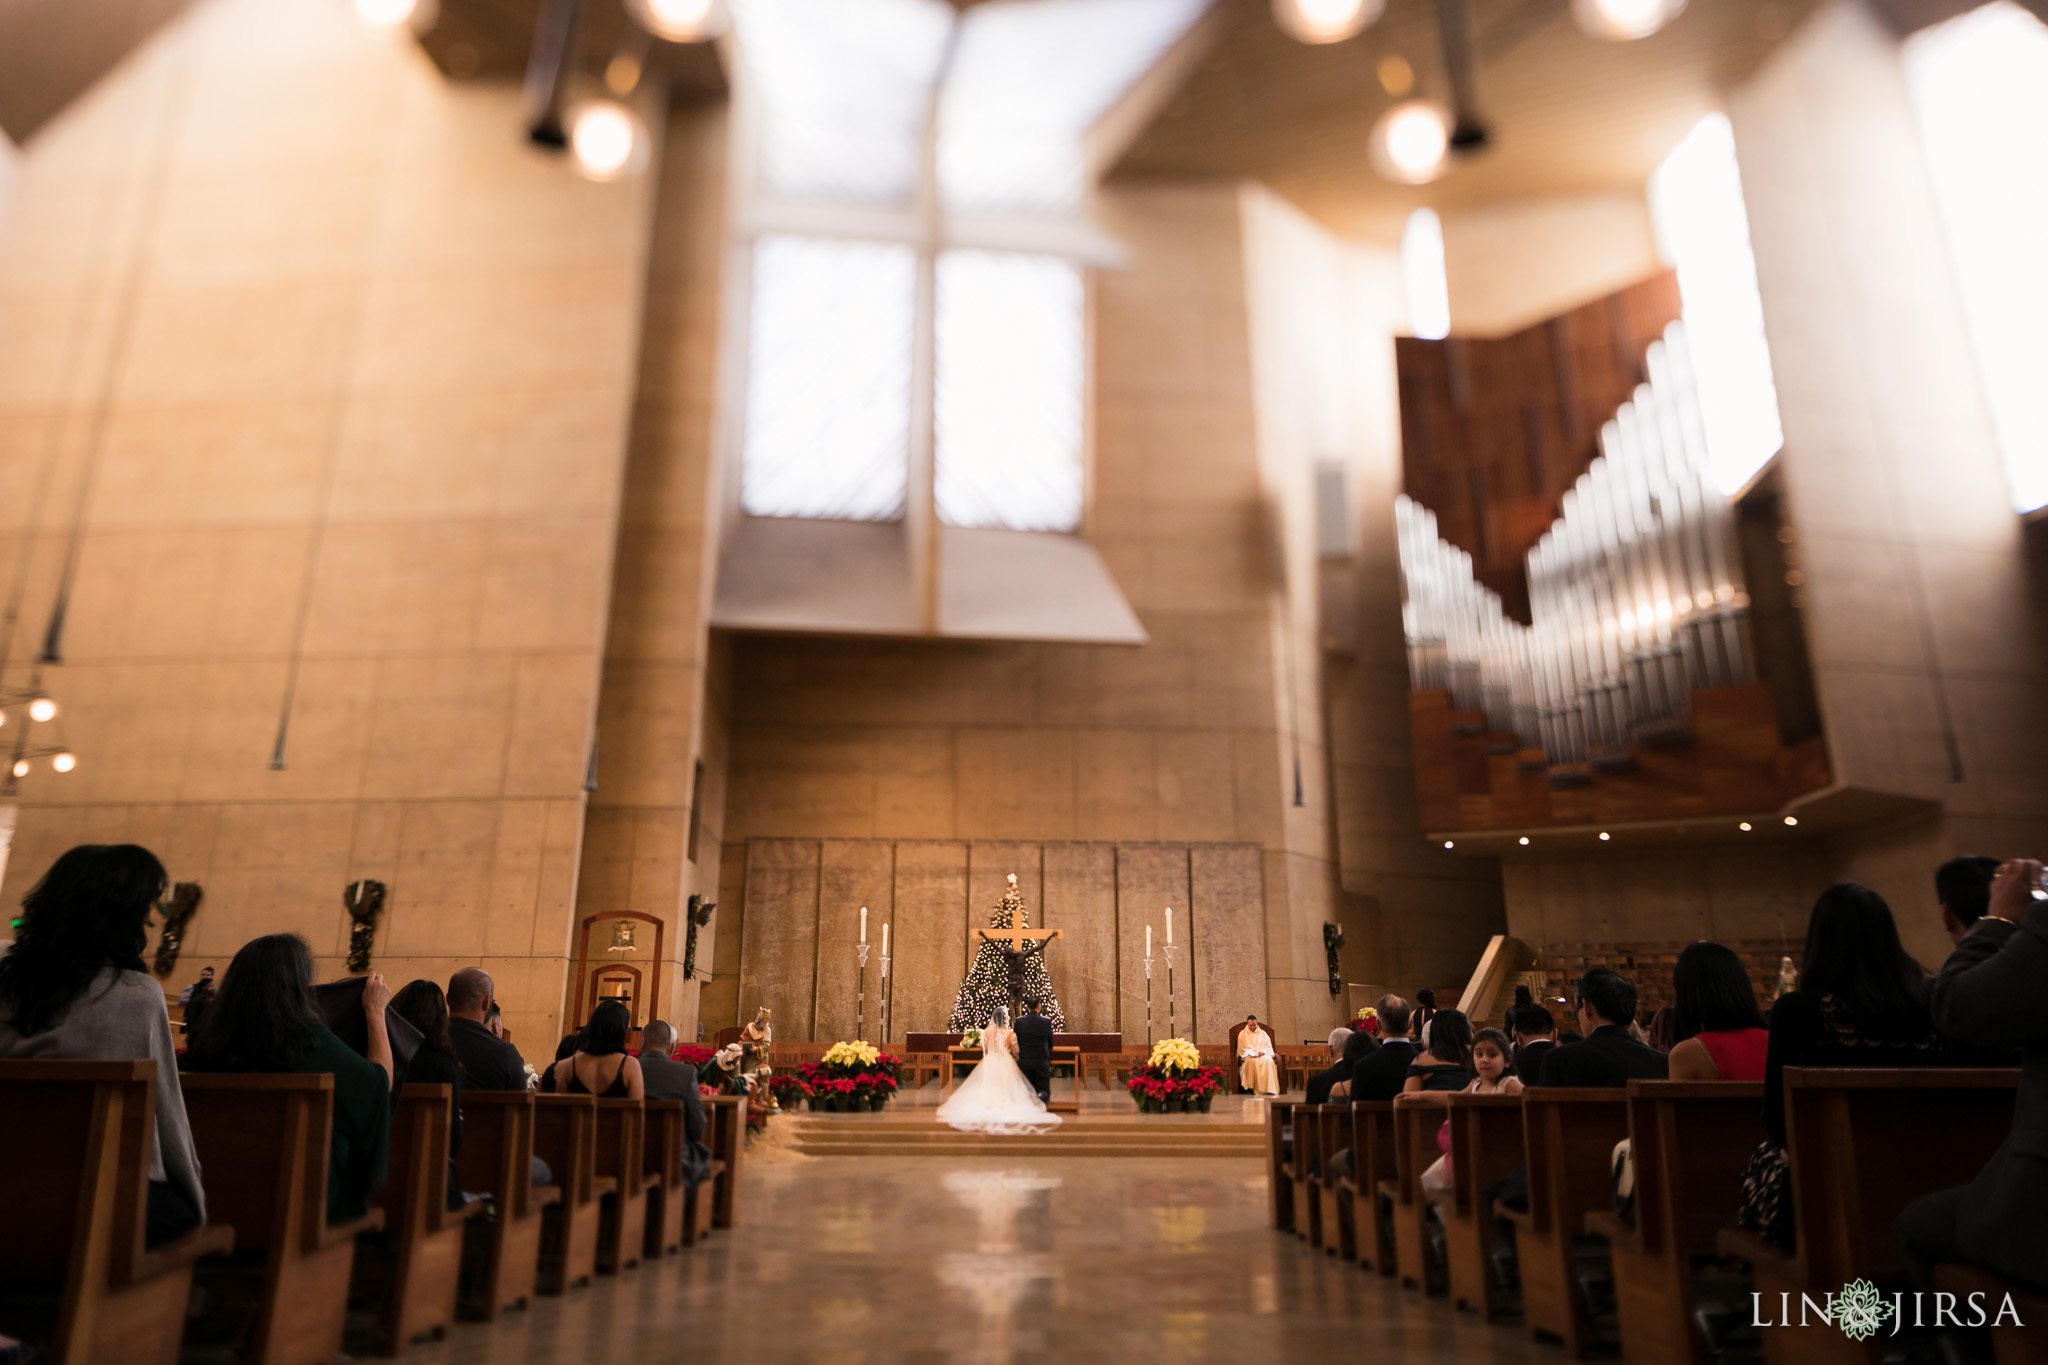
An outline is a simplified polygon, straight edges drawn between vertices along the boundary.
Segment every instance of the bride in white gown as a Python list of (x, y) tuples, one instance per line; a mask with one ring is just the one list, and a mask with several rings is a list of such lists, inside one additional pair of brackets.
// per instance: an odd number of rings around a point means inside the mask
[(937, 1111), (939, 1120), (957, 1130), (1007, 1135), (1016, 1135), (1049, 1131), (1061, 1124), (1061, 1117), (1048, 1111), (1014, 1060), (1016, 1045), (1007, 1008), (999, 1007), (981, 1036), (984, 1058)]

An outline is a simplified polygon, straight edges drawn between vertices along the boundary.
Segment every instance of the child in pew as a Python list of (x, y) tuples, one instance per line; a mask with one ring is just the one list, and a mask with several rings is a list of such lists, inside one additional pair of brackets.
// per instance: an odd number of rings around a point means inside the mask
[[(1512, 1048), (1504, 1032), (1487, 1027), (1474, 1037), (1471, 1050), (1471, 1080), (1459, 1093), (1470, 1094), (1519, 1095), (1524, 1083), (1508, 1069)], [(1442, 1154), (1419, 1178), (1423, 1193), (1431, 1199), (1449, 1193), (1452, 1171), (1449, 1150), (1449, 1124), (1447, 1120), (1439, 1129), (1437, 1141)]]
[(146, 1206), (145, 1239), (151, 1247), (176, 1239), (204, 1223), (204, 1186), (186, 1115), (165, 995), (142, 962), (151, 910), (169, 885), (165, 868), (152, 852), (137, 845), (83, 845), (64, 853), (22, 899), (23, 915), (13, 948), (0, 962), (0, 1059), (153, 1060), (157, 1063), (157, 1113)]
[(205, 1072), (331, 1074), (334, 1078), (333, 1121), (327, 1189), (327, 1217), (331, 1224), (360, 1218), (387, 1176), (394, 1067), (384, 1016), (392, 993), (380, 973), (369, 973), (361, 993), (369, 1036), (369, 1056), (360, 1056), (322, 1023), (312, 989), (313, 962), (308, 944), (296, 934), (272, 934), (252, 940), (236, 954), (185, 1061), (187, 1069)]
[(1855, 883), (1839, 883), (1823, 891), (1811, 911), (1798, 987), (1778, 998), (1769, 1018), (1764, 1081), (1764, 1139), (1743, 1170), (1739, 1223), (1789, 1251), (1795, 1244), (1783, 1080), (1785, 1067), (1855, 1067), (1892, 1068), (1941, 1065), (1947, 1057), (1927, 1007), (1923, 968), (1903, 950), (1890, 907), (1878, 893)]

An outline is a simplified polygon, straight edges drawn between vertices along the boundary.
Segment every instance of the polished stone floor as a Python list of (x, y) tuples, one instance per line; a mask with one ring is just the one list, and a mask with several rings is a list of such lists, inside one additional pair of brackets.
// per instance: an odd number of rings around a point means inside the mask
[(448, 1342), (415, 1348), (406, 1359), (425, 1365), (513, 1362), (552, 1365), (711, 1361), (814, 1362), (837, 1365), (1158, 1361), (1162, 1364), (1356, 1360), (1468, 1365), (1530, 1361), (1565, 1365), (1561, 1349), (1529, 1344), (1517, 1327), (1489, 1327), (1327, 1258), (1266, 1226), (1263, 1169), (1241, 1160), (828, 1158), (753, 1169), (743, 1187), (742, 1227), (699, 1248), (482, 1325), (461, 1325)]

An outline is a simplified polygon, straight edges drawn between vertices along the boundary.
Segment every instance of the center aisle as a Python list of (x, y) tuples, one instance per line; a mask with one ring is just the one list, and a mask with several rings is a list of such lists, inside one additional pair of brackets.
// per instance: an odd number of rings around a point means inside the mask
[(830, 1157), (754, 1167), (745, 1181), (743, 1226), (704, 1247), (460, 1332), (452, 1343), (416, 1347), (408, 1359), (426, 1365), (521, 1361), (534, 1365), (647, 1365), (651, 1362), (972, 1362), (976, 1365), (1051, 1362), (1230, 1362), (1376, 1360), (1395, 1365), (1461, 1365), (1566, 1360), (1562, 1351), (1442, 1311), (1269, 1229), (1262, 1168), (1241, 1159)]

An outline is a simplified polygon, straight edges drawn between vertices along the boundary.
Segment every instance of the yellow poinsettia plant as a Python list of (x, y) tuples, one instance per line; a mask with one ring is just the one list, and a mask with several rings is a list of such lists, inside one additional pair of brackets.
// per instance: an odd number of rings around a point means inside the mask
[(830, 1048), (821, 1060), (823, 1065), (862, 1069), (875, 1066), (880, 1060), (879, 1049), (874, 1045), (861, 1041), (838, 1041)]
[(1156, 1043), (1150, 1056), (1149, 1063), (1151, 1067), (1171, 1072), (1192, 1071), (1201, 1068), (1201, 1059), (1197, 1047), (1185, 1039), (1169, 1038)]

